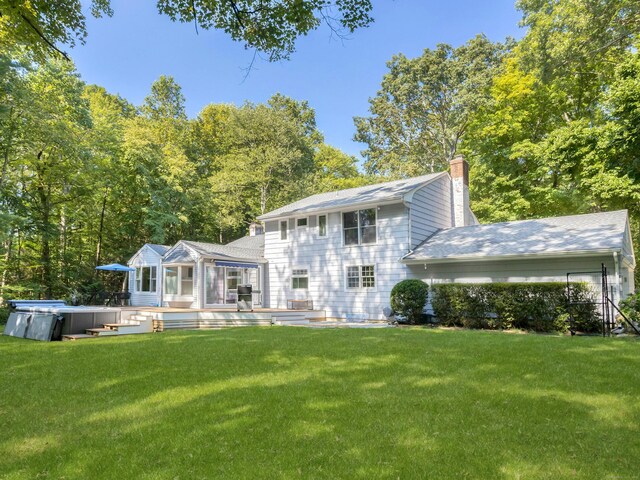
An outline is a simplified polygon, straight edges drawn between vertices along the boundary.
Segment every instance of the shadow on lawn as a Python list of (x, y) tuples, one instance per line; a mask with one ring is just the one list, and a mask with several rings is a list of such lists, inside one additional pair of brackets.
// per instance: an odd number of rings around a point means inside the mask
[(0, 470), (10, 478), (43, 476), (75, 478), (148, 477), (156, 478), (269, 477), (379, 478), (458, 477), (510, 478), (516, 476), (630, 475), (639, 461), (618, 448), (621, 440), (637, 438), (639, 420), (637, 373), (620, 371), (618, 352), (634, 357), (625, 344), (611, 350), (604, 340), (533, 337), (508, 337), (474, 332), (366, 331), (275, 329), (181, 332), (71, 344), (37, 344), (13, 339), (0, 343), (0, 356), (5, 367), (2, 381)]

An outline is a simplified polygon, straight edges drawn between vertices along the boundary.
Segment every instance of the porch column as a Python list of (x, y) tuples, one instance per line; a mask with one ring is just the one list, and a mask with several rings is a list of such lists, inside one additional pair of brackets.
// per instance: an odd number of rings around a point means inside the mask
[(198, 308), (204, 308), (205, 304), (205, 285), (206, 281), (205, 274), (204, 260), (200, 259), (198, 262), (198, 273), (197, 277), (198, 281), (197, 287), (198, 297)]

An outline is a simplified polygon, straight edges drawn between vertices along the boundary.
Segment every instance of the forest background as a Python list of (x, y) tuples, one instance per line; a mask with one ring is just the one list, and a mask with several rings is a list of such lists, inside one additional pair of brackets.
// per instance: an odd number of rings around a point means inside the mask
[[(73, 6), (79, 2), (0, 2), (0, 299), (67, 297), (97, 286), (96, 264), (125, 261), (146, 242), (172, 244), (181, 239), (225, 243), (246, 234), (248, 225), (262, 213), (311, 194), (446, 170), (450, 159), (462, 152), (471, 164), (471, 207), (482, 223), (622, 209), (629, 209), (634, 243), (640, 245), (640, 3), (634, 0), (522, 0), (517, 3), (526, 32), (519, 41), (491, 42), (481, 34), (458, 47), (442, 44), (413, 59), (399, 54), (390, 59), (378, 93), (370, 99), (369, 116), (354, 118), (354, 138), (365, 145), (362, 162), (325, 143), (316, 123), (313, 105), (275, 93), (265, 104), (207, 104), (194, 119), (186, 116), (182, 90), (172, 77), (163, 76), (153, 83), (142, 105), (135, 105), (97, 85), (85, 85), (70, 59), (56, 45), (73, 43), (73, 34), (82, 39), (84, 25)], [(241, 10), (209, 23), (275, 60), (287, 59), (298, 36), (326, 21), (327, 2), (309, 2), (295, 24), (269, 24), (268, 11), (259, 20), (271, 28), (250, 29), (253, 11)], [(343, 0), (336, 23), (350, 31), (366, 27), (375, 15), (368, 0)], [(169, 0), (158, 3), (177, 19), (193, 15), (206, 27), (206, 13), (178, 9), (185, 2)], [(95, 0), (95, 14), (109, 14), (109, 1)], [(275, 9), (271, 20), (281, 18)]]

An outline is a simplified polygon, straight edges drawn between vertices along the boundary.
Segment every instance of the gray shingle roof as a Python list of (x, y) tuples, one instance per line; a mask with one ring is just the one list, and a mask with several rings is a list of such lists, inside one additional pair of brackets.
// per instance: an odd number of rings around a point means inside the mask
[(439, 177), (446, 174), (446, 172), (439, 172), (434, 174), (354, 188), (318, 194), (307, 197), (267, 213), (258, 217), (259, 221), (307, 212), (336, 209), (379, 202), (386, 202), (396, 200), (401, 201), (405, 195)]
[(225, 258), (255, 260), (263, 260), (263, 250), (257, 249), (236, 247), (234, 246), (214, 244), (210, 243), (187, 241), (183, 241), (183, 244), (191, 248), (201, 255), (206, 257)]
[(171, 247), (169, 246), (157, 244), (150, 244), (149, 242), (148, 246), (157, 253), (161, 256), (163, 256)]
[(541, 255), (596, 251), (609, 251), (620, 250), (623, 246), (628, 214), (626, 210), (579, 215), (459, 227), (440, 230), (420, 244), (411, 252), (404, 257), (403, 261), (432, 261), (452, 259), (479, 259), (485, 257), (492, 257), (530, 255)]
[(251, 236), (246, 236), (236, 240), (228, 243), (227, 246), (232, 247), (247, 249), (264, 251), (265, 239), (264, 233), (259, 235)]
[(169, 263), (191, 263), (197, 260), (197, 255), (184, 245), (184, 242), (179, 242), (173, 247), (163, 256), (162, 262), (166, 264)]

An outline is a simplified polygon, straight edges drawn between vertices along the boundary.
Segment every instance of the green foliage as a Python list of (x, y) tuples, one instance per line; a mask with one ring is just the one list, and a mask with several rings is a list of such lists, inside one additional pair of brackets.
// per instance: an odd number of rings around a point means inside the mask
[[(244, 42), (245, 47), (266, 53), (270, 61), (288, 59), (295, 49), (295, 40), (318, 28), (323, 21), (336, 34), (340, 36), (368, 26), (373, 22), (371, 0), (326, 0), (296, 1), (273, 0), (268, 2), (253, 0), (207, 0), (158, 0), (157, 5), (158, 11), (174, 21), (195, 23), (196, 28), (224, 30), (233, 40)], [(0, 0), (0, 45), (25, 45), (40, 62), (55, 52), (67, 56), (54, 45), (61, 44), (73, 46), (76, 41), (84, 42), (87, 35), (85, 15), (81, 0)], [(91, 0), (91, 14), (96, 17), (113, 14), (110, 0)]]
[[(594, 305), (581, 305), (568, 311), (566, 291), (566, 284), (559, 282), (547, 283), (495, 283), (473, 284), (443, 284), (433, 285), (431, 303), (436, 317), (443, 325), (485, 329), (509, 329), (513, 328), (541, 332), (565, 331), (570, 327), (567, 322), (569, 312), (573, 315), (576, 327), (579, 331), (591, 333), (599, 331), (600, 325)], [(577, 301), (587, 301), (592, 295), (586, 284), (574, 283), (572, 287), (572, 298)]]
[(415, 324), (419, 323), (421, 317), (427, 301), (429, 290), (429, 286), (421, 280), (413, 279), (408, 279), (400, 282), (393, 287), (390, 300), (391, 308), (397, 313), (406, 318), (410, 323)]
[[(43, 61), (53, 53), (67, 56), (54, 45), (63, 44), (74, 46), (77, 41), (84, 44), (87, 33), (85, 24), (86, 20), (82, 5), (80, 0), (59, 0), (55, 1), (43, 0), (0, 0), (0, 46), (4, 47), (25, 46), (37, 60)], [(90, 4), (92, 13), (96, 18), (105, 15), (111, 16), (110, 0), (92, 0)]]
[(2, 166), (0, 181), (0, 298), (68, 297), (76, 291), (86, 300), (98, 278), (112, 289), (121, 289), (122, 276), (97, 275), (94, 267), (99, 263), (124, 262), (145, 242), (172, 244), (181, 238), (222, 243), (246, 234), (247, 225), (260, 214), (322, 189), (340, 188), (364, 183), (354, 159), (323, 143), (315, 121), (315, 112), (309, 105), (278, 94), (262, 105), (207, 105), (196, 119), (186, 118), (181, 87), (170, 77), (159, 77), (139, 109), (101, 87), (84, 85), (70, 62), (50, 61), (40, 65), (0, 55), (0, 159)]
[(354, 139), (368, 146), (363, 153), (366, 159), (365, 167), (368, 173), (401, 177), (414, 176), (448, 169), (448, 162), (454, 157), (460, 142), (466, 132), (470, 119), (488, 100), (491, 79), (507, 46), (490, 42), (485, 36), (480, 35), (458, 48), (445, 44), (439, 44), (435, 50), (426, 49), (420, 57), (410, 59), (401, 54), (394, 56), (388, 64), (389, 72), (383, 77), (381, 89), (374, 98), (369, 99), (371, 116), (354, 118), (357, 131)]
[(621, 310), (629, 320), (640, 324), (640, 290), (634, 294), (629, 296), (620, 302), (619, 306)]
[(610, 0), (599, 2), (584, 0), (560, 0), (556, 1), (522, 0), (517, 3), (528, 31), (506, 58), (491, 83), (489, 98), (472, 119), (461, 146), (471, 165), (471, 206), (480, 221), (487, 222), (593, 212), (629, 208), (635, 244), (640, 243), (640, 232), (636, 227), (640, 218), (640, 154), (638, 139), (640, 92), (638, 85), (640, 58), (637, 48), (640, 31), (640, 4), (633, 0)]

